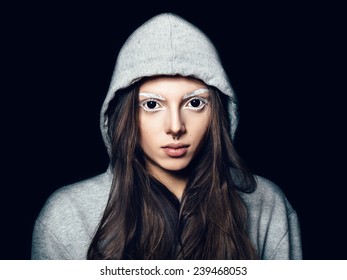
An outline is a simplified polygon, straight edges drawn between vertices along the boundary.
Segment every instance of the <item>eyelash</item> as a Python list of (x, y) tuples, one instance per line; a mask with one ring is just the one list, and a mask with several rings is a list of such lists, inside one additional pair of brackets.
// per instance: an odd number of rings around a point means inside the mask
[[(164, 110), (161, 103), (156, 99), (154, 99), (150, 98), (152, 99), (147, 99), (140, 102), (139, 106), (147, 112), (151, 112), (150, 113), (159, 111)], [(202, 103), (203, 104), (198, 107), (185, 107), (185, 109), (193, 110), (196, 111), (200, 111), (208, 104), (208, 100), (204, 98), (200, 97), (193, 97), (187, 102), (186, 102), (185, 106), (192, 102), (194, 100), (198, 100), (202, 102)], [(161, 108), (152, 108), (154, 109), (148, 108), (147, 109), (146, 104), (151, 101), (155, 102), (161, 106)]]

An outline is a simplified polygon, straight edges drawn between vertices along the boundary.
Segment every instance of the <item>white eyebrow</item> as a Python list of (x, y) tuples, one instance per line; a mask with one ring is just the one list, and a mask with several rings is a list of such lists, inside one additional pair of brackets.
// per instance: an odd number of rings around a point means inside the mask
[[(188, 93), (183, 96), (183, 100), (187, 99), (194, 96), (199, 95), (201, 94), (210, 91), (206, 88), (200, 88), (198, 89)], [(160, 100), (164, 100), (166, 99), (162, 96), (158, 94), (154, 93), (144, 92), (140, 92), (139, 95), (147, 98), (151, 98)]]
[(199, 89), (198, 89), (192, 92), (188, 93), (183, 96), (183, 100), (187, 99), (194, 96), (210, 91), (206, 88), (201, 88)]
[(148, 98), (152, 98), (161, 100), (165, 100), (166, 99), (162, 96), (158, 94), (153, 93), (141, 92), (140, 91), (139, 96), (142, 96)]

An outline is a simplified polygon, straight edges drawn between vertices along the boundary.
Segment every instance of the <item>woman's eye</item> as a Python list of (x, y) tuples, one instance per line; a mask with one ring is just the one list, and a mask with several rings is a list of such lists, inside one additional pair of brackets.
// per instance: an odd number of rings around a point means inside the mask
[(153, 109), (156, 108), (157, 104), (155, 101), (148, 101), (147, 103), (146, 101), (146, 105), (149, 109)]
[(186, 106), (187, 108), (195, 110), (199, 110), (203, 109), (203, 107), (209, 102), (206, 99), (202, 98), (194, 98), (192, 99), (188, 102)]
[(140, 103), (140, 106), (146, 111), (156, 111), (161, 109), (162, 108), (160, 103), (154, 100), (145, 100)]
[(197, 108), (199, 107), (202, 102), (198, 99), (195, 99), (190, 102), (190, 103), (192, 107)]

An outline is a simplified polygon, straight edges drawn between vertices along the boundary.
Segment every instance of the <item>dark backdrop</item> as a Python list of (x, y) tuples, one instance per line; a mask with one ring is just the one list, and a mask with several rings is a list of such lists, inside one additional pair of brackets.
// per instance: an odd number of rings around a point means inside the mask
[(346, 259), (345, 194), (346, 183), (343, 179), (346, 164), (339, 159), (343, 158), (342, 139), (344, 127), (343, 104), (341, 97), (347, 93), (341, 83), (343, 76), (342, 60), (343, 26), (341, 8), (330, 3), (281, 1), (265, 2), (236, 1), (227, 6), (212, 2), (207, 6), (202, 5), (172, 4), (139, 6), (132, 1), (121, 6), (100, 1), (71, 3), (46, 1), (47, 3), (16, 2), (2, 9), (2, 105), (3, 183), (1, 187), (1, 259), (29, 259), (33, 223), (48, 196), (59, 187), (103, 172), (107, 169), (108, 160), (99, 129), (99, 114), (119, 49), (131, 32), (145, 21), (158, 13), (169, 11), (177, 13), (202, 29), (215, 43), (239, 100), (240, 121), (236, 141), (237, 150), (253, 172), (270, 179), (281, 187), (297, 212), (301, 223), (304, 259)]

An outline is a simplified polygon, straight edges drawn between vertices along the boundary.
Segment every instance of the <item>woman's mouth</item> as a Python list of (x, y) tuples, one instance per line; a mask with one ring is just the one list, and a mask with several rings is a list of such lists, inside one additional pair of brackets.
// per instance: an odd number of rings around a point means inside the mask
[(162, 147), (165, 153), (170, 157), (174, 157), (174, 158), (178, 157), (182, 157), (183, 156), (187, 153), (189, 146), (190, 145), (180, 144), (170, 144), (163, 147)]

